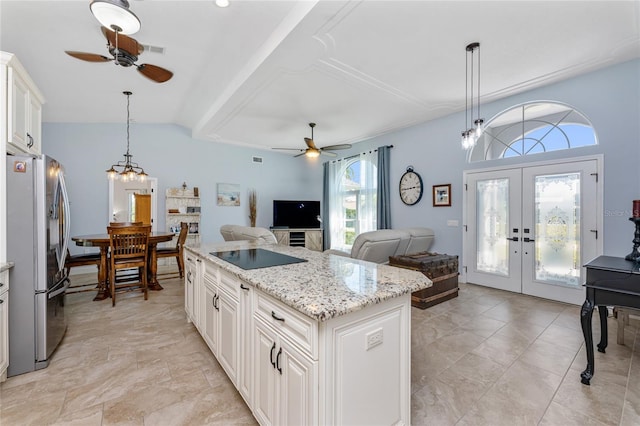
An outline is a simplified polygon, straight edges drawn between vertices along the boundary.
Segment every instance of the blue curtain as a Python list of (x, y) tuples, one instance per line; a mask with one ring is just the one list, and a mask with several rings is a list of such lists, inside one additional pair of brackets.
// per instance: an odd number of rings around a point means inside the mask
[(323, 243), (323, 249), (325, 250), (331, 247), (330, 228), (330, 207), (329, 202), (330, 196), (329, 173), (329, 162), (325, 162), (323, 165), (323, 189), (322, 212)]
[(390, 146), (382, 146), (377, 149), (378, 153), (378, 165), (377, 170), (378, 174), (377, 197), (377, 229), (391, 229), (391, 199), (389, 171), (390, 165)]

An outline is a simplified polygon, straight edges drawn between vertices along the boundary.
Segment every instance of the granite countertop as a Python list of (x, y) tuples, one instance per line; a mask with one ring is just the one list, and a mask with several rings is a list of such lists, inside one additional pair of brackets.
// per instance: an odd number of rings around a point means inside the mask
[(4, 262), (0, 262), (0, 272), (13, 268), (15, 264), (13, 264), (15, 263), (10, 261), (5, 263)]
[[(323, 321), (358, 310), (383, 301), (432, 286), (432, 282), (420, 272), (386, 265), (382, 265), (341, 256), (312, 251), (305, 248), (246, 241), (235, 241), (222, 243), (193, 245), (185, 246), (186, 249), (219, 266), (224, 270), (234, 275), (302, 313), (318, 321)], [(307, 262), (249, 270), (244, 270), (209, 253), (249, 248), (260, 248), (308, 260)]]

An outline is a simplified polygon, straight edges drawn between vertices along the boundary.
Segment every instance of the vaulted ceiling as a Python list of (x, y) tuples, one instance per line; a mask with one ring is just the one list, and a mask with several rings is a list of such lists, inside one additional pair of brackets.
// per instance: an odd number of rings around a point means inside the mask
[(122, 122), (126, 120), (125, 90), (131, 90), (131, 118), (137, 123), (176, 123), (189, 129), (195, 138), (269, 149), (273, 147), (304, 148), (304, 137), (310, 136), (309, 122), (316, 122), (315, 139), (317, 146), (352, 143), (465, 109), (465, 45), (476, 40), (481, 43), (481, 99), (486, 102), (635, 58), (640, 57), (640, 1), (232, 1), (228, 8), (218, 8), (213, 1), (130, 0), (131, 10), (141, 19), (142, 29), (131, 37), (143, 44), (164, 48), (164, 54), (144, 51), (137, 62), (158, 65), (174, 72), (174, 78), (161, 85), (145, 78), (133, 68), (80, 61), (65, 54), (65, 50), (90, 52), (108, 56), (106, 41), (89, 9), (89, 0), (57, 1), (1, 1), (0, 6), (0, 49), (16, 54), (46, 97), (43, 121), (71, 123)]

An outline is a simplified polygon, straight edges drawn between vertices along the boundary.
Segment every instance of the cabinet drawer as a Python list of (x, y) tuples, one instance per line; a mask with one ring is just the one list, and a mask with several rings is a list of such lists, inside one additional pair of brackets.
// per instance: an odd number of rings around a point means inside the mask
[[(240, 285), (242, 282), (239, 278), (224, 271), (220, 271), (220, 281), (219, 285), (221, 289), (222, 289), (236, 300), (239, 298)], [(245, 287), (247, 285), (243, 284)]]
[(314, 360), (318, 359), (318, 350), (317, 346), (318, 334), (318, 326), (316, 321), (300, 313), (258, 290), (254, 294), (255, 317), (270, 325), (284, 337), (301, 350), (306, 353)]
[(202, 263), (204, 264), (204, 269), (203, 273), (204, 277), (208, 279), (209, 281), (215, 283), (213, 284), (218, 285), (219, 281), (219, 276), (218, 274), (219, 268), (211, 263), (211, 262), (206, 261)]

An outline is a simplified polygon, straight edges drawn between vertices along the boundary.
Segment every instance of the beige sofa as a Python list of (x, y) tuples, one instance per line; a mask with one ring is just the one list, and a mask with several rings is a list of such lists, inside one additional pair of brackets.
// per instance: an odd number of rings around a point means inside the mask
[(231, 225), (227, 224), (220, 227), (220, 232), (225, 241), (252, 240), (259, 240), (276, 244), (277, 240), (274, 234), (266, 228), (242, 226), (240, 225)]
[(388, 263), (390, 256), (396, 256), (428, 251), (433, 243), (434, 237), (434, 233), (432, 229), (428, 228), (407, 228), (403, 229), (392, 229), (371, 231), (362, 233), (357, 236), (355, 240), (350, 253), (337, 250), (326, 250), (325, 253), (334, 254), (368, 261), (376, 263)]

